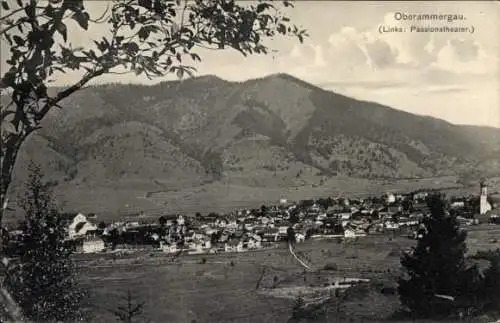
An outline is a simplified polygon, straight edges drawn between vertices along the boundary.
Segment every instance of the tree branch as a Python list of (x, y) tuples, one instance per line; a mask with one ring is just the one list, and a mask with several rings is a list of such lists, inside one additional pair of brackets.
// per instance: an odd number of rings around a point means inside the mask
[[(2, 23), (7, 19), (13, 15), (17, 13), (25, 10), (25, 8), (23, 7), (18, 9), (17, 9), (6, 15), (2, 17), (0, 17), (0, 23)], [(37, 5), (36, 9), (45, 9), (44, 7), (38, 6)]]
[(105, 21), (103, 20), (106, 14), (109, 10), (110, 9), (109, 4), (108, 4), (106, 8), (104, 13), (98, 18), (94, 20), (92, 19), (90, 19), (88, 20), (94, 23), (101, 23)]
[(37, 114), (37, 118), (40, 120), (47, 114), (52, 107), (57, 105), (60, 101), (69, 96), (75, 92), (80, 89), (92, 79), (101, 75), (105, 73), (109, 68), (102, 68), (92, 72), (87, 73), (82, 79), (73, 85), (66, 89), (58, 93), (55, 97), (49, 98), (42, 108)]

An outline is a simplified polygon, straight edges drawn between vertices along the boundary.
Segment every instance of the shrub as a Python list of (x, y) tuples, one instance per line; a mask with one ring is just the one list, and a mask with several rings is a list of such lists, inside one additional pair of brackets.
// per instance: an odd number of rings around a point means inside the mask
[(329, 263), (324, 265), (324, 270), (337, 271), (338, 269), (337, 265), (333, 263)]
[(84, 314), (81, 310), (81, 304), (86, 293), (78, 284), (75, 267), (71, 259), (72, 248), (65, 243), (67, 235), (62, 218), (55, 205), (50, 186), (42, 182), (43, 175), (38, 165), (30, 164), (30, 170), (25, 196), (20, 198), (20, 205), (24, 210), (26, 214), (25, 220), (21, 226), (24, 232), (20, 246), (20, 256), (17, 263), (7, 269), (5, 280), (5, 284), (28, 318), (34, 321), (69, 321), (82, 318)]
[(384, 287), (380, 290), (381, 294), (386, 295), (395, 295), (397, 292), (397, 288), (395, 287)]
[(398, 249), (395, 249), (391, 250), (388, 254), (389, 257), (399, 257), (400, 255), (400, 250)]
[(427, 202), (432, 216), (425, 219), (423, 223), (427, 229), (422, 238), (418, 240), (417, 245), (411, 252), (402, 255), (401, 263), (406, 272), (404, 276), (399, 279), (398, 285), (398, 291), (402, 305), (415, 318), (446, 317), (454, 313), (454, 304), (436, 297), (436, 294), (455, 296), (470, 295), (476, 280), (472, 273), (467, 270), (465, 261), (466, 243), (466, 232), (461, 230), (457, 218), (446, 213), (444, 197), (438, 195), (432, 195)]

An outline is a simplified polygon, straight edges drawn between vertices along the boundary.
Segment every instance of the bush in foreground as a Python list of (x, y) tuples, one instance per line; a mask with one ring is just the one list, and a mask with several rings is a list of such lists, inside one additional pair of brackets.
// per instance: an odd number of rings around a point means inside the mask
[(79, 287), (76, 279), (74, 267), (70, 257), (72, 250), (65, 243), (66, 233), (64, 224), (55, 206), (49, 185), (42, 182), (42, 173), (39, 167), (32, 164), (30, 168), (30, 173), (24, 197), (20, 198), (20, 206), (26, 212), (25, 220), (21, 226), (24, 232), (19, 245), (21, 257), (7, 270), (5, 284), (23, 311), (26, 317), (37, 322), (54, 320), (63, 321), (73, 320), (82, 318), (83, 314), (81, 310), (82, 301), (85, 294)]
[(477, 264), (470, 265), (465, 257), (466, 249), (466, 232), (460, 229), (456, 217), (447, 213), (444, 198), (439, 195), (433, 195), (427, 200), (431, 215), (423, 220), (425, 228), (424, 233), (411, 252), (403, 254), (400, 262), (407, 273), (398, 280), (398, 291), (403, 310), (414, 318), (443, 318), (452, 316), (469, 317), (475, 316), (492, 309), (494, 304), (498, 304), (500, 292), (498, 292), (500, 273), (500, 257), (492, 257), (489, 267), (482, 276)]

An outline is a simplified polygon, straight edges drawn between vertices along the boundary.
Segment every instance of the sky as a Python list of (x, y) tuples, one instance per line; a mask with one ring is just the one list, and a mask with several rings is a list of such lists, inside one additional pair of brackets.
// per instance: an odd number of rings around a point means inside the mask
[[(288, 38), (277, 38), (267, 43), (276, 53), (245, 58), (236, 51), (219, 51), (197, 50), (203, 61), (195, 65), (198, 75), (212, 74), (231, 81), (240, 81), (277, 73), (287, 73), (328, 90), (363, 100), (378, 102), (408, 112), (436, 117), (458, 124), (468, 124), (500, 127), (500, 3), (491, 1), (469, 1), (397, 2), (371, 1), (367, 2), (317, 1), (297, 1), (293, 9), (285, 11), (295, 24), (304, 27), (310, 35), (303, 44)], [(108, 31), (106, 25), (92, 25), (87, 33), (76, 32), (76, 26), (69, 26), (70, 41), (78, 45), (88, 46), (92, 39), (99, 38)], [(462, 15), (466, 19), (452, 22), (440, 21), (412, 22), (395, 19), (401, 14), (451, 14)], [(111, 75), (100, 77), (95, 83), (117, 82), (152, 83), (146, 78), (129, 75)], [(411, 25), (437, 27), (467, 27), (474, 32), (410, 32)], [(106, 9), (106, 1), (85, 1), (91, 17), (99, 17)], [(78, 74), (70, 73), (56, 79), (57, 85), (74, 83), (78, 78)], [(381, 28), (403, 28), (404, 32), (380, 33)], [(174, 75), (153, 81), (156, 82), (174, 79)], [(3, 43), (2, 52), (7, 49)]]

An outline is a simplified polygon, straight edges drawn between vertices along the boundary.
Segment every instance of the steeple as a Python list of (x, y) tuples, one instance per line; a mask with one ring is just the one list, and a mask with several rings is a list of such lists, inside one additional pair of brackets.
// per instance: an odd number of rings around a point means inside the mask
[(488, 195), (487, 194), (487, 186), (486, 181), (483, 177), (480, 182), (480, 208), (479, 212), (480, 214), (484, 214), (491, 210), (492, 208), (490, 204), (487, 199)]
[(482, 195), (487, 196), (487, 186), (486, 181), (483, 177), (480, 181), (480, 195), (482, 196), (484, 196)]

